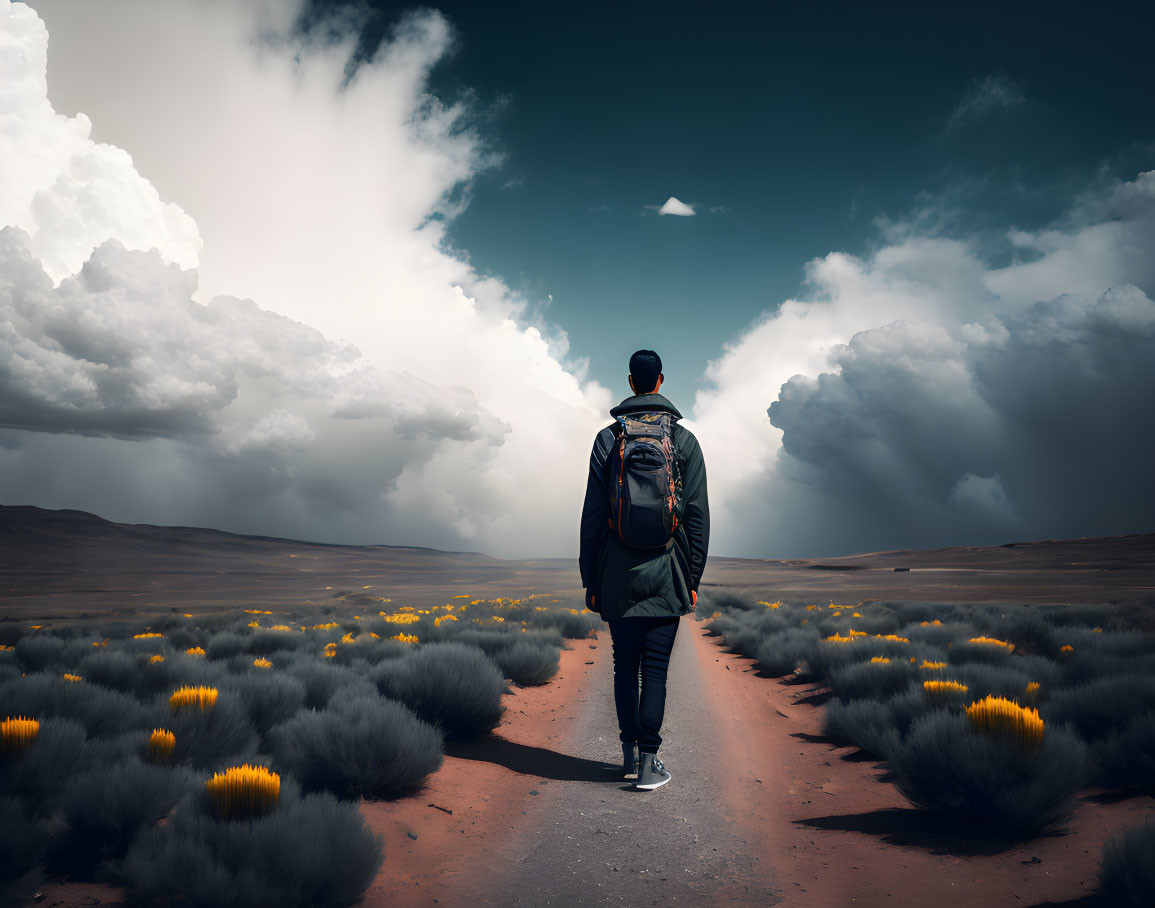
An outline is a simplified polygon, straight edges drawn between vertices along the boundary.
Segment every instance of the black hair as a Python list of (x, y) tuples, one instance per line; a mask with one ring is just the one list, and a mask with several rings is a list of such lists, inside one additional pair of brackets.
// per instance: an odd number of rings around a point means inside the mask
[(634, 380), (635, 393), (641, 394), (648, 393), (654, 390), (662, 371), (662, 363), (658, 354), (651, 350), (637, 350), (631, 357), (629, 363), (630, 373)]

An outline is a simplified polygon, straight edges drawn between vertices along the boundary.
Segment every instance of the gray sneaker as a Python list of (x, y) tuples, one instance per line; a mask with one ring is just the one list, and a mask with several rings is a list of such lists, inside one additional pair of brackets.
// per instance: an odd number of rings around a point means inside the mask
[(637, 744), (632, 742), (630, 743), (622, 742), (623, 760), (623, 773), (625, 779), (637, 779), (639, 771), (639, 760), (637, 748)]
[(641, 753), (640, 758), (640, 769), (635, 787), (644, 790), (652, 790), (670, 781), (672, 777), (656, 754)]

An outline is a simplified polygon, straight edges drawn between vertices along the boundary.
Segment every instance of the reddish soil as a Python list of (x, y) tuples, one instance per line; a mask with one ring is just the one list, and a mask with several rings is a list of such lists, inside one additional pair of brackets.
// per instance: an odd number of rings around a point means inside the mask
[(1105, 840), (1121, 828), (1141, 822), (1155, 807), (1155, 799), (1140, 796), (1112, 804), (1084, 796), (1065, 834), (1012, 845), (963, 829), (953, 830), (908, 804), (892, 785), (879, 781), (880, 764), (858, 759), (858, 749), (820, 743), (822, 708), (803, 702), (815, 689), (756, 675), (751, 659), (732, 654), (698, 627), (698, 653), (706, 668), (707, 695), (732, 729), (746, 728), (727, 745), (740, 755), (729, 800), (752, 833), (758, 833), (777, 870), (787, 906), (897, 905), (950, 905), (954, 908), (1024, 905), (1081, 898), (1095, 890), (1099, 855)]
[(432, 904), (461, 905), (496, 891), (501, 863), (492, 860), (494, 854), (523, 835), (530, 821), (529, 812), (540, 806), (520, 770), (508, 767), (531, 757), (530, 749), (556, 749), (563, 738), (573, 694), (584, 687), (594, 663), (590, 645), (598, 646), (597, 639), (570, 642), (571, 649), (562, 652), (560, 671), (548, 685), (516, 688), (502, 699), (506, 708), (498, 731), (471, 745), (451, 745), (440, 770), (428, 778), (421, 793), (393, 802), (362, 802), (361, 812), (370, 826), (385, 837), (385, 862), (363, 901), (366, 906), (426, 906)]

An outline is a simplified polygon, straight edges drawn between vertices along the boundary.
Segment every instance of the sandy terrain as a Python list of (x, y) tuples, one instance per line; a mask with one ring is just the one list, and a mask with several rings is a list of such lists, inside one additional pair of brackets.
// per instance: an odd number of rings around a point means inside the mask
[[(385, 837), (386, 862), (366, 896), (366, 905), (716, 904), (814, 906), (949, 904), (953, 907), (1063, 903), (1091, 892), (1104, 838), (1152, 812), (1153, 798), (1083, 798), (1066, 834), (1016, 844), (947, 828), (911, 808), (853, 748), (834, 748), (820, 737), (821, 711), (810, 688), (758, 676), (748, 659), (730, 653), (693, 618), (680, 626), (671, 666), (663, 756), (675, 778), (656, 792), (636, 792), (617, 776), (618, 748), (611, 689), (612, 656), (608, 631), (570, 645), (551, 684), (511, 691), (501, 727), (481, 740), (449, 747), (443, 766), (415, 797), (361, 805), (366, 821)], [(426, 550), (320, 546), (186, 529), (125, 527), (74, 513), (0, 507), (0, 586), (5, 620), (39, 618), (65, 621), (113, 614), (138, 617), (191, 608), (209, 610), (254, 606), (359, 608), (366, 597), (389, 596), (415, 603), (464, 591), (483, 596), (578, 593), (573, 562), (516, 562)], [(1114, 601), (1148, 609), (1155, 572), (1155, 535), (930, 552), (882, 553), (822, 561), (768, 562), (710, 559), (707, 585), (756, 589), (760, 597), (913, 598), (943, 601)], [(106, 886), (55, 885), (45, 890), (42, 906), (115, 905), (120, 893)]]

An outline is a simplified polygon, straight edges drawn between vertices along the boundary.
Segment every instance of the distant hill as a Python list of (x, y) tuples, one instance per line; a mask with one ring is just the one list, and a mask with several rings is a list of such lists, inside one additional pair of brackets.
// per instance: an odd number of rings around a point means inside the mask
[[(521, 597), (547, 593), (575, 606), (583, 602), (575, 558), (508, 561), (478, 553), (448, 552), (419, 547), (334, 545), (229, 533), (213, 529), (114, 523), (83, 511), (0, 505), (0, 615), (7, 617), (123, 613), (284, 605), (353, 605), (367, 610), (384, 601), (432, 605), (454, 595)], [(1155, 600), (1155, 533), (1124, 536), (1009, 543), (999, 546), (880, 552), (832, 558), (775, 560), (710, 557), (703, 580), (703, 593), (723, 587), (741, 589), (758, 598), (913, 599), (959, 602), (994, 601), (1058, 602)]]

